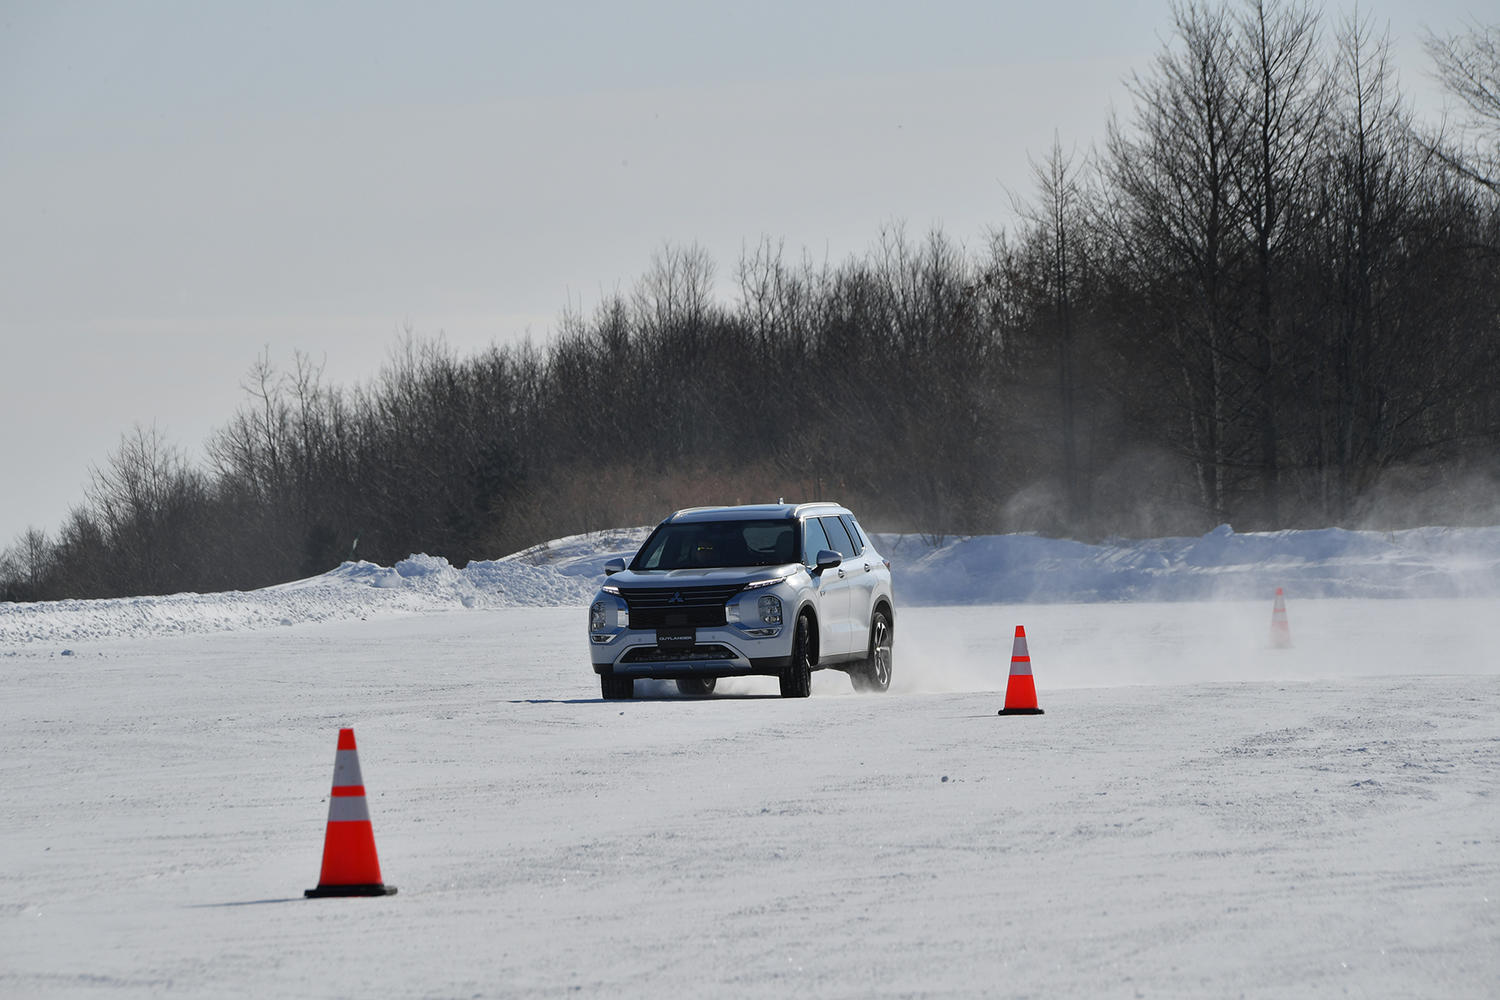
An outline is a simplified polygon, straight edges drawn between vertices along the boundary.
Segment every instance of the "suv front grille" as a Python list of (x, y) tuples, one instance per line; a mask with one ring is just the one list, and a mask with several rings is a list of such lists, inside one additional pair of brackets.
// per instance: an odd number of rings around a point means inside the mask
[(719, 644), (697, 645), (688, 650), (664, 651), (654, 646), (639, 646), (631, 648), (621, 659), (621, 663), (648, 662), (685, 662), (735, 659), (736, 654), (727, 647)]
[(703, 587), (621, 589), (620, 595), (628, 605), (631, 628), (642, 629), (669, 626), (713, 627), (726, 625), (725, 603), (744, 589), (743, 583), (730, 585)]

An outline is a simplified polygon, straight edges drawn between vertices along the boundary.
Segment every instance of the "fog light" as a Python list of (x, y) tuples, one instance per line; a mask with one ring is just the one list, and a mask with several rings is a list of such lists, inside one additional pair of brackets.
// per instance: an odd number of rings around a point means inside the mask
[(758, 610), (762, 621), (772, 625), (779, 625), (782, 621), (782, 604), (780, 599), (773, 595), (768, 595), (758, 598)]

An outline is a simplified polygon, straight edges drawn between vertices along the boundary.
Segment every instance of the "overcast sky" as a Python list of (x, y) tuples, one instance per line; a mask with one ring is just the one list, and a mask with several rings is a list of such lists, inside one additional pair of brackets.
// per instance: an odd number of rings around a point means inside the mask
[[(31, 525), (54, 532), (126, 430), (153, 423), (192, 456), (242, 401), (240, 381), (261, 350), (286, 363), (297, 349), (326, 362), (326, 376), (344, 384), (374, 375), (402, 328), (445, 337), (461, 353), (528, 335), (545, 340), (565, 306), (591, 310), (603, 294), (631, 286), (663, 244), (701, 244), (728, 280), (743, 248), (767, 236), (835, 263), (871, 247), (883, 225), (901, 221), (917, 235), (936, 225), (970, 247), (1012, 221), (1010, 192), (1030, 194), (1029, 158), (1045, 154), (1056, 129), (1066, 147), (1101, 141), (1110, 107), (1130, 108), (1121, 80), (1146, 68), (1170, 31), (1167, 0), (1030, 3), (930, 0), (921, 3), (643, 0), (621, 3), (62, 2), (0, 0), (0, 548)], [(1390, 26), (1404, 87), (1432, 101), (1419, 29), (1453, 33), (1479, 6), (1460, 0), (1374, 2), (1360, 8)]]

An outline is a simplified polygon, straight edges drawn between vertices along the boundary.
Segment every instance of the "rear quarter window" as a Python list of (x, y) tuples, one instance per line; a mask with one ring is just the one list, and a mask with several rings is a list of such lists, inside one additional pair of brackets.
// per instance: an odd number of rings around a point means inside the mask
[(848, 514), (840, 515), (840, 520), (846, 529), (855, 546), (855, 555), (861, 554), (868, 544), (866, 539), (853, 516)]
[(857, 554), (857, 550), (841, 520), (835, 516), (826, 516), (818, 519), (822, 524), (826, 534), (833, 548), (846, 558), (850, 558)]

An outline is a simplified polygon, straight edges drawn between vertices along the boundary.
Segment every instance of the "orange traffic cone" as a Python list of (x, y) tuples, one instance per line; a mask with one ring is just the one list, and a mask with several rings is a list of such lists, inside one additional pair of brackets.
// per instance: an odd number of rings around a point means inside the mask
[(383, 885), (364, 789), (353, 730), (343, 727), (339, 733), (333, 782), (319, 886), (305, 891), (305, 897), (394, 895), (396, 887)]
[(1286, 610), (1283, 589), (1278, 587), (1275, 594), (1271, 627), (1271, 645), (1276, 648), (1290, 648), (1292, 644)]
[(998, 715), (1039, 715), (1045, 713), (1038, 706), (1024, 626), (1017, 625), (1016, 628), (1004, 709), (998, 711)]

